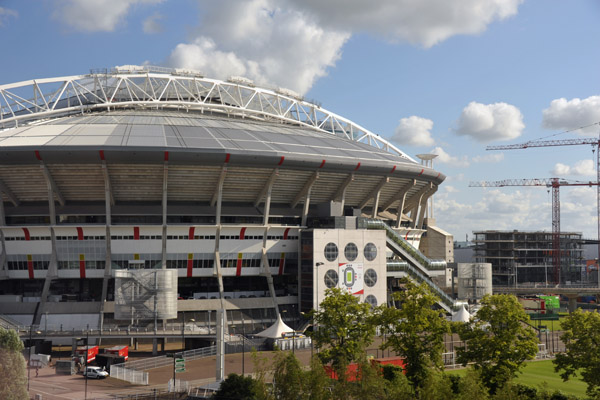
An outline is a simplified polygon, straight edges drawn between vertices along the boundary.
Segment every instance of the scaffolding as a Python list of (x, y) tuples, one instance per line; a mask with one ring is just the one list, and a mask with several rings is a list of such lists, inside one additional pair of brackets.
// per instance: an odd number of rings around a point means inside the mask
[[(476, 262), (492, 263), (492, 272), (494, 285), (514, 285), (518, 283), (539, 283), (553, 281), (553, 236), (551, 232), (539, 231), (479, 231), (474, 233), (475, 251), (474, 255)], [(560, 282), (576, 282), (581, 280), (581, 268), (584, 268), (582, 241), (582, 233), (560, 232)]]

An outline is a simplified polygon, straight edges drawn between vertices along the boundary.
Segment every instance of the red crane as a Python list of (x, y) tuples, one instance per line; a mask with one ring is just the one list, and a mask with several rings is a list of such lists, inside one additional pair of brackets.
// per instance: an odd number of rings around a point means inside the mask
[[(600, 135), (597, 139), (593, 138), (566, 139), (558, 140), (535, 140), (519, 144), (503, 145), (490, 146), (486, 147), (486, 150), (506, 150), (523, 149), (535, 147), (571, 146), (574, 145), (592, 145), (592, 152), (596, 151), (597, 163), (596, 167), (597, 173), (597, 177), (596, 182), (600, 182)], [(598, 268), (600, 268), (600, 187), (596, 183), (597, 189), (597, 210), (598, 216), (597, 220), (598, 244)], [(554, 216), (556, 212), (559, 219), (560, 210), (553, 207), (553, 230), (554, 228)], [(596, 124), (600, 125), (600, 121), (585, 127), (589, 127)], [(571, 131), (563, 132), (564, 134)]]
[(560, 268), (561, 264), (560, 245), (560, 205), (559, 186), (598, 186), (598, 182), (590, 182), (570, 181), (558, 178), (546, 178), (542, 179), (509, 179), (497, 181), (491, 181), (471, 182), (468, 187), (496, 187), (519, 186), (537, 186), (552, 187), (552, 252), (554, 272), (554, 279), (555, 283), (559, 283), (560, 279)]

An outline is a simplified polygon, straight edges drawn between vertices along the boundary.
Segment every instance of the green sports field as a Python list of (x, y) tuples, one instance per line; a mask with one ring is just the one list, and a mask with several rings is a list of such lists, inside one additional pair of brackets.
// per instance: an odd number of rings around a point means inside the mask
[[(543, 361), (536, 361), (528, 362), (516, 380), (516, 382), (530, 386), (540, 388), (543, 382), (547, 383), (547, 389), (552, 392), (556, 390), (559, 390), (566, 394), (578, 396), (584, 399), (587, 385), (577, 378), (571, 378), (568, 382), (563, 382), (559, 374), (554, 372), (553, 364), (551, 360), (545, 360)], [(463, 376), (467, 370), (463, 369), (461, 370), (447, 370), (446, 373), (455, 373)]]

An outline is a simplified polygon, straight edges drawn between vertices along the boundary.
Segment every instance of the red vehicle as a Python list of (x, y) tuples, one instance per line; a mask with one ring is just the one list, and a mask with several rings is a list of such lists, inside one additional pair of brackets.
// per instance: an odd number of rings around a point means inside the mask
[(123, 357), (127, 362), (128, 358), (128, 346), (124, 345), (118, 345), (120, 346), (115, 346), (108, 348), (105, 349), (105, 353), (108, 354), (112, 354), (121, 357)]
[(89, 346), (81, 346), (77, 347), (76, 354), (76, 355), (84, 360), (87, 352), (87, 363), (89, 363), (95, 360), (99, 352), (99, 348), (96, 344), (96, 346), (92, 346), (88, 345)]

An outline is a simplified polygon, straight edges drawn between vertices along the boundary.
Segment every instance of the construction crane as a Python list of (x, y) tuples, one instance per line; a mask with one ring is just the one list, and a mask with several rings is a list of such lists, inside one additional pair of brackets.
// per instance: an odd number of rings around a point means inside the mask
[(520, 186), (540, 186), (552, 188), (552, 253), (554, 272), (554, 282), (559, 284), (560, 278), (561, 256), (560, 251), (560, 203), (559, 186), (598, 186), (598, 182), (592, 182), (570, 181), (558, 178), (544, 178), (542, 179), (509, 179), (497, 181), (490, 181), (470, 182), (469, 187), (497, 187)]

